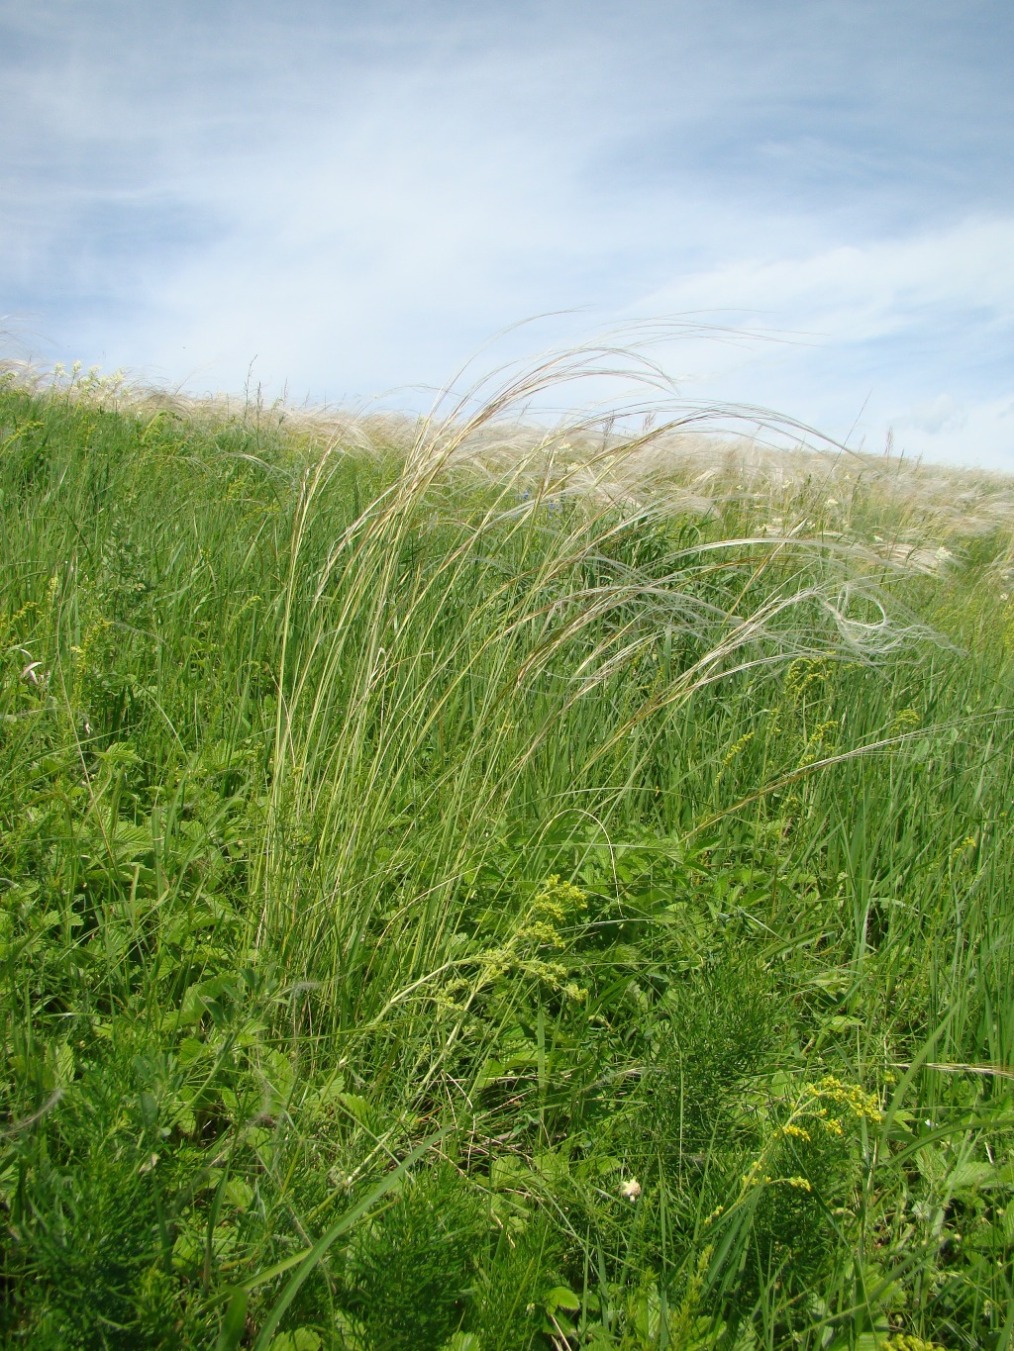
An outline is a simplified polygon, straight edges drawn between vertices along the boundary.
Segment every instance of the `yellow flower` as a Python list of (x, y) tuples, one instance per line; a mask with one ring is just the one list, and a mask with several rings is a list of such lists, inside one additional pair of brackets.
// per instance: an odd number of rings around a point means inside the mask
[(813, 1192), (812, 1184), (804, 1177), (796, 1175), (786, 1179), (788, 1185), (796, 1189), (808, 1192)]
[(805, 1128), (790, 1122), (783, 1127), (781, 1131), (783, 1136), (796, 1138), (808, 1142), (812, 1139), (809, 1133)]

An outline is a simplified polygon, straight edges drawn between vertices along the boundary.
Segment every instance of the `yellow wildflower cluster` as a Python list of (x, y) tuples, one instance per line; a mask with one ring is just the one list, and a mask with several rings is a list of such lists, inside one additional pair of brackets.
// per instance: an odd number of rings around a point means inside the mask
[(737, 740), (729, 749), (725, 755), (722, 762), (722, 769), (727, 768), (752, 741), (755, 737), (755, 732), (752, 730), (746, 733)]
[[(783, 1177), (774, 1177), (770, 1174), (763, 1171), (763, 1160), (759, 1158), (754, 1161), (741, 1180), (744, 1191), (756, 1186), (765, 1185), (787, 1185), (797, 1190), (812, 1192), (813, 1188), (811, 1182), (806, 1178), (800, 1175), (795, 1175)], [(722, 1212), (720, 1207), (707, 1218), (709, 1222)]]
[(830, 662), (825, 658), (811, 658), (799, 657), (791, 663), (786, 674), (784, 685), (786, 694), (792, 703), (798, 706), (802, 703), (810, 687), (815, 685), (820, 687), (830, 672)]
[(828, 750), (833, 748), (839, 728), (837, 720), (829, 720), (818, 725), (809, 736), (798, 764), (798, 768), (804, 768), (817, 762)]
[(477, 968), (474, 976), (468, 978), (458, 975), (444, 982), (433, 996), (438, 1006), (450, 1012), (460, 1012), (468, 1008), (480, 992), (515, 973), (533, 977), (552, 988), (573, 1003), (581, 1004), (587, 1000), (588, 991), (572, 978), (572, 972), (565, 963), (547, 959), (547, 950), (561, 951), (567, 945), (560, 926), (574, 924), (587, 903), (585, 893), (553, 874), (534, 897), (528, 921), (504, 943), (477, 953), (456, 964)]
[(898, 711), (893, 719), (889, 729), (889, 735), (893, 736), (912, 730), (920, 725), (921, 719), (919, 712), (913, 707), (909, 706)]
[(559, 949), (564, 948), (564, 942), (556, 928), (551, 924), (543, 920), (535, 919), (518, 932), (517, 937), (519, 941), (535, 947), (551, 947)]
[[(16, 636), (19, 632), (19, 625), (31, 614), (38, 611), (38, 603), (29, 599), (17, 612), (12, 615), (0, 614), (0, 640), (7, 641), (8, 635)], [(55, 581), (58, 587), (58, 579), (52, 578), (50, 585)]]
[(840, 1108), (857, 1119), (878, 1123), (882, 1120), (882, 1115), (876, 1095), (865, 1090), (859, 1086), (846, 1084), (832, 1075), (827, 1075), (815, 1084), (808, 1084), (804, 1091), (806, 1095), (813, 1103), (820, 1102), (825, 1110), (815, 1113), (819, 1116), (824, 1116), (828, 1105)]
[[(843, 1139), (845, 1135), (842, 1118), (851, 1118), (858, 1121), (880, 1122), (882, 1116), (876, 1096), (857, 1085), (846, 1083), (831, 1074), (814, 1083), (807, 1084), (788, 1121), (773, 1132), (771, 1142), (786, 1140), (809, 1144), (813, 1141), (813, 1130), (818, 1127), (827, 1134)], [(767, 1170), (771, 1151), (769, 1146), (751, 1164), (741, 1179), (743, 1195), (754, 1187), (765, 1185), (785, 1185), (810, 1194), (813, 1190), (812, 1182), (803, 1175), (774, 1176)]]
[(936, 1343), (927, 1341), (914, 1335), (899, 1333), (894, 1335), (884, 1343), (884, 1351), (947, 1351), (942, 1346)]
[(780, 1129), (780, 1134), (785, 1137), (790, 1137), (799, 1139), (806, 1142), (810, 1142), (812, 1138), (808, 1130), (792, 1122), (790, 1122)]
[(978, 842), (975, 836), (969, 835), (952, 847), (949, 857), (949, 863), (952, 868), (977, 849)]
[(747, 1172), (743, 1174), (741, 1180), (744, 1190), (774, 1181), (769, 1174), (763, 1172), (763, 1159), (757, 1158), (750, 1166)]
[(518, 931), (515, 942), (521, 946), (562, 949), (566, 945), (559, 928), (573, 922), (586, 910), (587, 900), (585, 893), (571, 883), (562, 881), (558, 875), (551, 875), (533, 899), (530, 920)]
[(585, 893), (571, 883), (561, 881), (558, 874), (551, 875), (533, 900), (533, 912), (548, 921), (562, 924), (573, 918), (575, 912), (583, 912), (587, 906), (587, 898)]

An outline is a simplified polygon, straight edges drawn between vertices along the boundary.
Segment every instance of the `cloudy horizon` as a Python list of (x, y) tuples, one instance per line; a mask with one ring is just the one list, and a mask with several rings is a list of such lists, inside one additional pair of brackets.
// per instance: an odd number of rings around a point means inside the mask
[[(1014, 12), (996, 0), (798, 0), (681, 2), (573, 0), (467, 6), (458, 0), (360, 5), (300, 0), (287, 6), (184, 0), (159, 12), (121, 0), (56, 0), (42, 10), (0, 0), (0, 110), (7, 132), (0, 158), (0, 319), (6, 355), (101, 366), (192, 393), (241, 391), (248, 379), (295, 402), (419, 407), (495, 334), (508, 331), (477, 359), (477, 369), (607, 334), (651, 335), (650, 352), (687, 400), (772, 407), (854, 447), (914, 456), (1014, 471), (1014, 96), (1008, 76), (1014, 48)], [(605, 384), (571, 391), (572, 403), (624, 396)]]

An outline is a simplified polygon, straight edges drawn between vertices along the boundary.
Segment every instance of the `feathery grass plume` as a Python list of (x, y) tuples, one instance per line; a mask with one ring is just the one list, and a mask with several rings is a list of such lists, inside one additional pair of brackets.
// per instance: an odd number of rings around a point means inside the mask
[[(354, 994), (354, 1023), (371, 1027), (370, 988), (385, 992), (372, 1011), (393, 1009), (388, 974), (394, 961), (409, 992), (441, 969), (466, 877), (481, 865), (489, 842), (519, 802), (539, 797), (556, 813), (577, 802), (609, 819), (639, 787), (648, 760), (674, 715), (705, 688), (750, 671), (760, 673), (800, 653), (836, 651), (873, 656), (901, 640), (870, 582), (845, 580), (841, 563), (855, 548), (786, 536), (717, 538), (685, 548), (667, 538), (662, 504), (623, 509), (599, 492), (602, 451), (569, 460), (589, 429), (584, 424), (547, 434), (488, 485), (471, 473), (474, 445), (487, 457), (503, 420), (544, 390), (590, 375), (620, 356), (606, 348), (553, 357), (490, 391), (483, 384), (454, 403), (446, 417), (426, 419), (386, 487), (334, 538), (320, 528), (349, 452), (332, 440), (306, 469), (296, 500), (285, 590), (272, 785), (273, 850), (264, 859), (262, 933), (309, 963), (300, 978), (314, 981), (325, 1022)], [(413, 856), (411, 882), (377, 866), (377, 852), (406, 857), (428, 811), (418, 789), (422, 765), (440, 811), (425, 860)], [(651, 571), (625, 552), (625, 541), (655, 534)], [(644, 437), (608, 446), (609, 468), (643, 448)], [(653, 678), (632, 701), (630, 674), (648, 663)], [(581, 747), (563, 774), (553, 746)], [(396, 955), (383, 942), (395, 915), (401, 940)], [(310, 834), (302, 850), (291, 848), (295, 820)], [(701, 425), (707, 411), (695, 410), (670, 426)], [(654, 383), (652, 368), (633, 372)]]

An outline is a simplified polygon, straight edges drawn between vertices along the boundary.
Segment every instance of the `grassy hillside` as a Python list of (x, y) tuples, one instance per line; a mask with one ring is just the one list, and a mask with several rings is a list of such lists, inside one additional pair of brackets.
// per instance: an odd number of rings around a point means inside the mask
[(488, 417), (443, 427), (117, 402), (99, 382), (35, 391), (7, 376), (0, 395), (0, 1328), (10, 1347), (424, 1348), (618, 1347), (1001, 1348), (1014, 1329), (1014, 852), (1010, 847), (1014, 689), (1014, 494), (1011, 483), (851, 456), (767, 452), (664, 430), (631, 444), (586, 429), (543, 439)]

